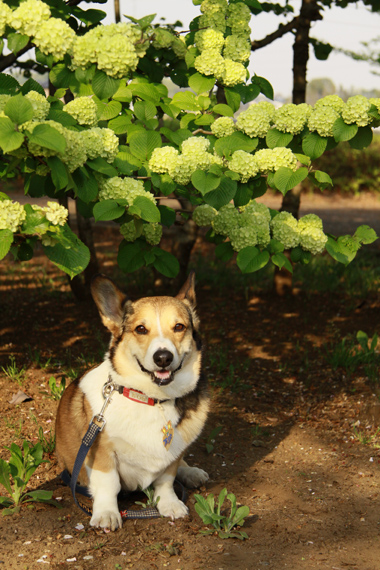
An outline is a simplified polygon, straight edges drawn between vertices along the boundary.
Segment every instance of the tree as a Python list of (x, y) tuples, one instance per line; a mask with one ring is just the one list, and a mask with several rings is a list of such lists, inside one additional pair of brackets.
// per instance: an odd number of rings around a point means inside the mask
[[(181, 266), (177, 258), (159, 247), (163, 227), (175, 225), (176, 211), (159, 203), (164, 196), (175, 195), (183, 205), (180, 215), (198, 226), (211, 226), (206, 238), (216, 244), (216, 256), (228, 261), (237, 251), (237, 264), (244, 273), (259, 270), (269, 262), (292, 271), (292, 266), (284, 252), (290, 249), (292, 262), (308, 263), (312, 255), (327, 250), (334, 259), (347, 265), (361, 246), (378, 238), (372, 229), (362, 225), (353, 236), (326, 236), (320, 218), (310, 214), (297, 221), (290, 213), (271, 210), (256, 201), (270, 187), (285, 194), (307, 177), (320, 189), (333, 185), (327, 173), (312, 169), (312, 161), (344, 139), (358, 149), (371, 143), (373, 126), (380, 124), (380, 101), (354, 97), (346, 105), (338, 96), (326, 97), (312, 107), (304, 104), (276, 109), (270, 102), (254, 103), (233, 120), (242, 103), (252, 102), (260, 93), (273, 97), (272, 87), (263, 77), (254, 76), (248, 81), (247, 69), (250, 53), (250, 9), (257, 10), (256, 1), (205, 0), (201, 6), (202, 14), (193, 21), (188, 32), (179, 35), (172, 27), (154, 27), (154, 14), (126, 23), (102, 25), (103, 11), (79, 8), (77, 0), (65, 2), (57, 0), (13, 0), (11, 7), (0, 2), (0, 25), (12, 54), (1, 57), (2, 70), (16, 63), (27, 48), (35, 47), (34, 63), (47, 70), (55, 92), (47, 98), (41, 86), (31, 77), (21, 86), (10, 74), (0, 74), (0, 147), (2, 151), (1, 179), (23, 178), (26, 195), (60, 199), (61, 203), (51, 202), (44, 208), (12, 202), (6, 194), (0, 194), (0, 257), (11, 251), (16, 259), (29, 260), (38, 241), (51, 261), (72, 277), (84, 271), (91, 259), (89, 248), (69, 229), (64, 201), (72, 196), (86, 223), (81, 232), (84, 237), (90, 230), (90, 220), (114, 220), (122, 235), (117, 261), (124, 272), (132, 272), (148, 264), (167, 277), (176, 277)], [(181, 89), (170, 98), (162, 80), (168, 76)], [(164, 116), (173, 122), (170, 129), (163, 121)]]

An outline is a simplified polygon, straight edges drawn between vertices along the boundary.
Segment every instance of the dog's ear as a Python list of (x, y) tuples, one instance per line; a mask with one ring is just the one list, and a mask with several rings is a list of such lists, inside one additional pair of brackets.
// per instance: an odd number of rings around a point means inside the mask
[(187, 300), (194, 309), (196, 305), (195, 284), (195, 272), (191, 271), (189, 275), (187, 280), (177, 295), (176, 298), (183, 301)]
[(125, 294), (121, 292), (111, 279), (101, 274), (98, 274), (93, 277), (91, 285), (91, 292), (99, 311), (104, 324), (114, 335), (119, 331), (122, 324), (124, 309), (124, 305), (127, 298)]

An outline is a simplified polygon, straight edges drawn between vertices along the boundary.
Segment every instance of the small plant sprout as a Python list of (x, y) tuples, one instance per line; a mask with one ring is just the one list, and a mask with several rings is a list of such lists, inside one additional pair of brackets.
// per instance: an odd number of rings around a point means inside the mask
[(205, 445), (207, 453), (211, 453), (213, 451), (214, 447), (215, 441), (217, 437), (223, 429), (222, 426), (216, 426), (218, 427), (214, 428), (206, 439), (206, 441)]
[(56, 441), (55, 433), (53, 433), (51, 428), (47, 433), (46, 431), (47, 435), (46, 436), (43, 429), (40, 425), (38, 432), (38, 438), (39, 442), (41, 445), (44, 453), (50, 454), (53, 453), (54, 449), (55, 449)]
[(144, 489), (140, 488), (138, 489), (141, 491), (146, 495), (147, 499), (146, 503), (144, 503), (140, 501), (135, 501), (135, 504), (140, 505), (143, 509), (156, 507), (160, 499), (160, 497), (154, 498), (154, 489), (152, 485)]
[[(201, 530), (200, 534), (212, 534), (216, 532), (220, 538), (237, 538), (241, 540), (248, 538), (248, 536), (245, 532), (233, 529), (244, 524), (246, 518), (249, 514), (249, 506), (243, 506), (237, 507), (235, 494), (229, 493), (225, 487), (219, 494), (216, 504), (214, 496), (211, 492), (206, 499), (200, 495), (194, 495), (196, 502), (195, 509), (205, 525), (212, 525), (214, 529)], [(222, 507), (226, 498), (231, 502), (229, 515), (222, 513)]]
[(8, 462), (0, 458), (0, 484), (8, 491), (9, 496), (0, 496), (0, 503), (3, 507), (2, 514), (7, 515), (19, 512), (22, 504), (34, 502), (39, 502), (48, 503), (60, 508), (62, 507), (52, 498), (53, 491), (39, 490), (26, 492), (27, 485), (32, 475), (40, 464), (46, 462), (43, 458), (43, 450), (40, 442), (34, 446), (25, 440), (23, 442), (22, 449), (13, 442), (9, 449), (11, 456)]
[(25, 378), (26, 368), (24, 367), (19, 368), (16, 363), (14, 355), (9, 356), (10, 363), (4, 367), (1, 368), (3, 372), (10, 380), (15, 381), (18, 385), (22, 386)]
[(54, 400), (60, 400), (66, 385), (66, 381), (64, 377), (63, 376), (59, 385), (58, 384), (56, 378), (52, 375), (49, 380), (49, 385), (51, 396)]

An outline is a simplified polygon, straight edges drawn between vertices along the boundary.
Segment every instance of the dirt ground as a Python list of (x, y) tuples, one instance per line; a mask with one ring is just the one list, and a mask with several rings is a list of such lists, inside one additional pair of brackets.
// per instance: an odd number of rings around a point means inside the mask
[[(351, 372), (343, 367), (335, 368), (326, 355), (347, 335), (363, 330), (371, 337), (380, 331), (380, 297), (373, 289), (360, 295), (341, 291), (317, 292), (298, 286), (286, 297), (275, 296), (271, 290), (235, 285), (224, 276), (215, 284), (199, 275), (198, 280), (198, 306), (205, 344), (204, 365), (211, 384), (212, 408), (204, 433), (190, 451), (189, 464), (200, 466), (211, 475), (208, 484), (198, 491), (204, 496), (227, 487), (251, 512), (242, 529), (249, 535), (246, 541), (199, 535), (204, 527), (194, 508), (194, 491), (187, 500), (191, 515), (181, 520), (126, 520), (121, 530), (111, 533), (91, 528), (87, 517), (73, 504), (69, 489), (62, 484), (53, 452), (30, 480), (29, 489), (50, 489), (63, 508), (36, 503), (7, 518), (0, 515), (0, 569), (36, 569), (47, 563), (51, 569), (104, 570), (137, 569), (200, 570), (315, 570), (380, 570), (380, 438), (377, 434), (380, 415), (379, 386), (363, 367)], [(0, 403), (1, 409), (0, 456), (9, 459), (8, 445), (26, 439), (36, 444), (40, 426), (46, 439), (50, 438), (58, 402), (52, 398), (48, 384), (49, 378), (66, 376), (67, 382), (101, 359), (109, 339), (92, 301), (76, 303), (64, 277), (39, 253), (32, 261), (17, 265), (9, 255), (0, 265)], [(351, 231), (362, 222), (374, 226), (380, 234), (380, 201), (368, 195), (365, 200), (317, 199), (309, 207), (321, 214), (325, 224), (342, 223), (342, 232)], [(112, 228), (102, 227), (98, 233), (97, 247), (103, 270), (122, 285), (125, 279), (115, 268), (118, 237)], [(130, 290), (131, 297), (154, 293), (146, 274), (136, 278)], [(16, 406), (9, 401), (20, 389), (32, 398)], [(379, 261), (380, 247), (377, 241), (371, 250)], [(199, 242), (193, 257), (207, 253)], [(222, 428), (213, 442), (209, 436), (216, 427)], [(129, 506), (142, 496), (131, 496)], [(305, 214), (311, 198), (303, 204)]]

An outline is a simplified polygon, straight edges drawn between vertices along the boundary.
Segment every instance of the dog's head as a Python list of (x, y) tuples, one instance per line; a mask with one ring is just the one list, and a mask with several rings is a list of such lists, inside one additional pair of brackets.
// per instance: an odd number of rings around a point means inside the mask
[(116, 373), (122, 377), (125, 384), (155, 397), (179, 397), (193, 390), (199, 378), (201, 353), (200, 339), (198, 331), (199, 321), (195, 311), (194, 273), (192, 273), (176, 297), (148, 297), (132, 302), (123, 294), (109, 278), (99, 275), (94, 278), (91, 289), (104, 324), (112, 333), (109, 355), (112, 366)]

